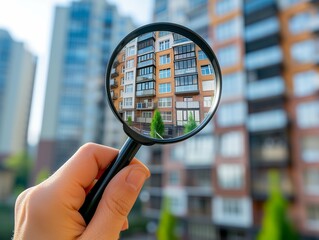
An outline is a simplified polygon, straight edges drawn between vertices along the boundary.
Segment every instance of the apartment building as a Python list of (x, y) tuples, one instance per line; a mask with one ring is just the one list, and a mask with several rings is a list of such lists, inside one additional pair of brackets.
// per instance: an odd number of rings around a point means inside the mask
[[(157, 149), (154, 154), (155, 162), (151, 162), (151, 169), (155, 174), (146, 190), (150, 200), (145, 204), (145, 214), (156, 222), (161, 201), (164, 195), (169, 196), (172, 200), (172, 211), (182, 222), (183, 236), (187, 239), (254, 239), (258, 233), (264, 213), (263, 206), (268, 197), (269, 189), (268, 175), (273, 168), (279, 172), (281, 190), (288, 203), (288, 213), (303, 239), (314, 239), (318, 238), (319, 210), (319, 201), (317, 188), (319, 181), (319, 135), (319, 104), (318, 97), (319, 81), (317, 52), (319, 23), (318, 18), (319, 5), (317, 1), (269, 0), (199, 0), (195, 1), (184, 1), (186, 7), (192, 5), (191, 10), (185, 12), (184, 25), (192, 27), (206, 24), (195, 21), (197, 11), (203, 14), (197, 19), (209, 19), (207, 40), (217, 55), (223, 72), (223, 91), (220, 105), (212, 124), (201, 134), (182, 143), (163, 147), (162, 153)], [(164, 10), (170, 13), (171, 6), (162, 0), (156, 1), (154, 15), (164, 16)], [(209, 17), (203, 15), (208, 8)], [(191, 165), (188, 159), (194, 157)], [(171, 20), (168, 13), (166, 20)], [(205, 193), (200, 191), (206, 188)]]
[(27, 150), (27, 135), (31, 106), (37, 58), (25, 47), (24, 43), (14, 40), (8, 31), (0, 28), (0, 162), (9, 156), (20, 153)]
[(130, 18), (120, 16), (115, 6), (109, 4), (102, 0), (84, 0), (71, 2), (69, 7), (56, 7), (51, 47), (43, 122), (39, 145), (36, 172), (43, 168), (49, 168), (52, 172), (65, 162), (76, 150), (82, 144), (89, 141), (106, 144), (115, 147), (120, 147), (125, 138), (120, 124), (106, 105), (106, 97), (104, 85), (105, 71), (111, 52), (121, 38), (134, 28), (134, 24)]
[[(158, 137), (168, 138), (179, 136), (184, 134), (184, 127), (188, 122), (190, 117), (193, 117), (197, 125), (203, 120), (210, 108), (215, 84), (212, 67), (203, 51), (195, 44), (187, 38), (175, 33), (158, 31), (147, 33), (142, 35), (128, 43), (118, 56), (111, 72), (110, 88), (115, 107), (119, 112), (122, 118), (130, 124), (130, 126), (145, 135), (150, 135), (150, 124), (154, 115), (155, 109), (158, 109), (165, 126), (164, 135)], [(118, 71), (122, 71), (125, 65), (124, 76), (120, 75)], [(121, 82), (121, 89), (116, 82)]]

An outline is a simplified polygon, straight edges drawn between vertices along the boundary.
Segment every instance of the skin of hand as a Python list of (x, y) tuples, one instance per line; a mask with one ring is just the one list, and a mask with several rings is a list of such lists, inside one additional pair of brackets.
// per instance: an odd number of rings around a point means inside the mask
[(134, 158), (130, 165), (121, 170), (111, 181), (106, 188), (94, 216), (87, 226), (81, 215), (78, 211), (84, 202), (87, 193), (94, 183), (118, 153), (118, 150), (92, 143), (84, 144), (58, 171), (39, 185), (29, 188), (19, 195), (16, 201), (15, 210), (15, 223), (14, 240), (41, 240), (45, 239), (64, 240), (76, 239), (83, 240), (94, 240), (105, 239), (109, 240), (118, 239), (121, 231), (128, 228), (127, 216), (132, 208), (145, 181), (151, 175), (146, 166)]

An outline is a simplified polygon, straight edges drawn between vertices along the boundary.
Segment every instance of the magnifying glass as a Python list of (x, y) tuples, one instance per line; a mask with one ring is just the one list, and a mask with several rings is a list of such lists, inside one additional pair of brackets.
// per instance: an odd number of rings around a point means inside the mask
[(128, 165), (142, 145), (165, 144), (178, 142), (186, 139), (198, 133), (212, 118), (217, 109), (221, 95), (222, 76), (218, 60), (210, 47), (198, 34), (183, 26), (170, 23), (155, 23), (140, 27), (129, 34), (119, 43), (112, 54), (107, 67), (105, 83), (108, 102), (114, 114), (123, 125), (124, 130), (128, 137), (116, 158), (103, 174), (88, 194), (80, 212), (88, 225), (94, 214), (105, 188), (112, 178), (123, 168)]

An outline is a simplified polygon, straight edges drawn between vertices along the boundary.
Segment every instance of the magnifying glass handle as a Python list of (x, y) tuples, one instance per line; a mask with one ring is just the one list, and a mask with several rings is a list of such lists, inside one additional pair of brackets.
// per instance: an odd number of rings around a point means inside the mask
[(104, 172), (100, 178), (94, 186), (87, 195), (84, 203), (79, 211), (87, 224), (89, 223), (93, 216), (95, 212), (101, 198), (106, 187), (113, 177), (122, 169), (130, 163), (141, 146), (141, 145), (132, 139), (128, 138), (120, 150), (116, 158)]

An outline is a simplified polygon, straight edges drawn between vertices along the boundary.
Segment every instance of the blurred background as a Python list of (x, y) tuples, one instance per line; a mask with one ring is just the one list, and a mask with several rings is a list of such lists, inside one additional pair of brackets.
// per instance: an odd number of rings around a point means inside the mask
[(223, 71), (223, 87), (222, 100), (217, 113), (210, 124), (199, 134), (184, 142), (167, 146), (143, 147), (137, 156), (148, 165), (152, 173), (130, 216), (130, 229), (123, 233), (122, 239), (193, 239), (199, 240), (222, 239), (236, 240), (249, 239), (319, 239), (319, 11), (319, 1), (313, 0), (120, 0), (78, 0), (12, 0), (0, 2), (0, 239), (11, 239), (13, 230), (13, 209), (16, 196), (24, 189), (45, 179), (64, 163), (83, 143), (91, 141), (119, 148), (126, 138), (122, 128), (106, 105), (104, 89), (104, 75), (109, 56), (120, 39), (138, 26), (151, 22), (164, 21), (179, 23), (192, 29), (206, 39), (216, 53)]

